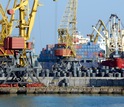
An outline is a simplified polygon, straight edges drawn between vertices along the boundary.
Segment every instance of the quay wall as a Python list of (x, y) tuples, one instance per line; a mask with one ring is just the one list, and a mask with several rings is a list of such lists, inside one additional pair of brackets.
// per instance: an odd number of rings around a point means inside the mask
[(124, 87), (57, 87), (53, 86), (55, 87), (51, 86), (53, 87), (29, 87), (31, 88), (27, 87), (29, 88), (25, 87), (17, 87), (19, 88), (15, 87), (11, 88), (5, 87), (1, 88), (0, 86), (0, 94), (120, 94), (124, 95)]
[[(41, 82), (42, 83), (46, 86), (48, 87), (51, 86), (58, 86), (67, 87), (71, 86), (78, 87), (76, 86), (89, 87), (124, 87), (124, 77), (39, 77), (39, 79)], [(0, 81), (7, 79), (5, 78), (0, 78)], [(31, 81), (30, 79), (29, 77), (29, 81)], [(34, 78), (35, 80), (35, 77)]]
[(77, 86), (90, 87), (94, 87), (109, 86), (124, 86), (124, 78), (122, 77), (54, 77), (56, 78), (52, 77), (40, 77), (41, 82), (45, 84), (47, 86)]

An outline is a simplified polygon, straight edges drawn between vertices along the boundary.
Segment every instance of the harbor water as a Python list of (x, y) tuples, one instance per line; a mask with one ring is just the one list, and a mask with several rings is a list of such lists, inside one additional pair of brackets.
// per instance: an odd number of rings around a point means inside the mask
[(19, 95), (13, 94), (15, 95), (0, 95), (0, 107), (124, 107), (124, 96), (118, 95), (75, 95), (69, 95), (65, 94), (59, 95), (37, 95), (33, 94), (27, 95)]

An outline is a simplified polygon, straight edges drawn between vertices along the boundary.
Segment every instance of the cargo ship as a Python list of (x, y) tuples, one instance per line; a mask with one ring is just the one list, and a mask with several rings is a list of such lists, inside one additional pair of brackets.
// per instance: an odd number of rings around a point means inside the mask
[[(104, 46), (102, 42), (99, 42), (95, 44), (96, 43), (90, 42), (90, 41), (88, 37), (84, 38), (82, 35), (78, 34), (76, 36), (77, 40), (73, 42), (76, 52), (76, 59), (78, 59), (81, 63), (84, 66), (89, 68), (92, 67), (98, 67), (98, 64), (97, 63), (104, 59), (105, 49), (104, 51)], [(46, 47), (42, 49), (42, 51), (40, 53), (38, 60), (41, 64), (44, 69), (52, 69), (52, 65), (54, 65), (57, 61), (57, 56), (55, 54), (56, 44), (50, 44), (52, 45), (48, 44), (50, 45), (46, 45)]]

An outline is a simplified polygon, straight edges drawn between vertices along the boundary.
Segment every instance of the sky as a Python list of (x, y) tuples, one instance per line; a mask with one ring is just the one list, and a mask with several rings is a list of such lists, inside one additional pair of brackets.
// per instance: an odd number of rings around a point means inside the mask
[[(58, 37), (57, 30), (65, 10), (68, 0), (58, 0), (57, 2), (53, 2), (53, 0), (40, 0), (38, 1), (44, 5), (38, 8), (35, 20), (35, 22), (31, 35), (31, 39), (32, 41), (32, 37), (35, 41), (35, 51), (37, 55), (39, 55), (41, 50), (46, 47), (47, 44), (53, 44), (57, 43), (57, 35)], [(77, 19), (77, 27), (79, 32), (85, 37), (87, 36), (85, 35), (92, 33), (93, 27), (92, 29), (92, 25), (96, 25), (99, 19), (103, 20), (105, 24), (107, 23), (109, 18), (111, 14), (117, 14), (120, 19), (121, 19), (122, 23), (124, 23), (124, 0), (78, 0), (78, 4)], [(0, 3), (5, 6), (6, 5), (8, 0), (0, 0)], [(31, 1), (33, 0), (28, 0)]]

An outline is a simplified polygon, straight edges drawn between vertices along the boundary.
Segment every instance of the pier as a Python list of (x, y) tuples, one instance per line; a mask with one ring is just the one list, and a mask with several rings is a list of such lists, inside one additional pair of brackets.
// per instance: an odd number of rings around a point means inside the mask
[(16, 87), (10, 88), (6, 87), (2, 87), (1, 89), (0, 87), (0, 94), (124, 94), (124, 87), (29, 87), (31, 88), (23, 87)]

